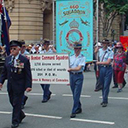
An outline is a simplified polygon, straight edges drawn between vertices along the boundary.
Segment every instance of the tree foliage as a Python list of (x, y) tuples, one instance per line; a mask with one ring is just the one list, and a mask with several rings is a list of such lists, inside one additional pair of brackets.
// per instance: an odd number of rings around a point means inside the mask
[(121, 15), (127, 14), (125, 13), (128, 12), (128, 0), (99, 0), (99, 6), (100, 4), (99, 9), (101, 13), (102, 11), (101, 15), (99, 15), (101, 19), (103, 26), (103, 36), (106, 37), (107, 37), (110, 29), (112, 25), (113, 21), (114, 20), (116, 16)]

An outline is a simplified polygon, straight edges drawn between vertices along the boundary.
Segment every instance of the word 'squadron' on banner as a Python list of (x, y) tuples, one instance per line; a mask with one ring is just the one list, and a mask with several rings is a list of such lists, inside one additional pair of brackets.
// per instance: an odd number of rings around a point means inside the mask
[(78, 42), (82, 44), (82, 54), (85, 55), (87, 61), (92, 61), (93, 59), (93, 0), (57, 0), (56, 3), (56, 42), (57, 52), (60, 53), (67, 53), (71, 55), (73, 54), (73, 46), (74, 42)]

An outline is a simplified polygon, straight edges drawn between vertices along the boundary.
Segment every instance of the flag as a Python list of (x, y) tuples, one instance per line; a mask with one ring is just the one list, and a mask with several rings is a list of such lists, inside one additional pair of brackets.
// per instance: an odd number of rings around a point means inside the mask
[(0, 13), (2, 13), (2, 4), (0, 2)]
[(1, 18), (2, 20), (2, 44), (6, 46), (6, 52), (8, 56), (10, 53), (9, 39), (9, 34), (8, 30), (9, 32), (9, 28), (11, 25), (11, 21), (7, 11), (5, 7), (3, 7), (2, 12)]

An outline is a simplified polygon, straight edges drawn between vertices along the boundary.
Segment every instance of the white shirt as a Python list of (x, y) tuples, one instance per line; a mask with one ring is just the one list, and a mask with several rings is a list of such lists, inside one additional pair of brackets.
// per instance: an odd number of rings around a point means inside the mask
[[(17, 63), (17, 61), (16, 61), (19, 57), (20, 54), (16, 55), (18, 56), (15, 56), (14, 63), (14, 67), (16, 67)], [(14, 57), (14, 56), (12, 56), (12, 61)]]

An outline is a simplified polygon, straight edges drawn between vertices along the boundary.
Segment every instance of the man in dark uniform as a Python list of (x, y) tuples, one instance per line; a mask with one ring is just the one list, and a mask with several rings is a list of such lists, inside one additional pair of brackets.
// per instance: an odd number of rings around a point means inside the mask
[(30, 63), (28, 59), (20, 54), (21, 43), (17, 41), (14, 40), (10, 42), (10, 45), (11, 55), (6, 58), (5, 61), (4, 68), (1, 75), (0, 80), (0, 89), (1, 89), (6, 78), (8, 80), (7, 85), (7, 89), (9, 97), (10, 102), (13, 108), (12, 117), (12, 123), (11, 127), (14, 128), (18, 127), (21, 122), (25, 117), (25, 115), (21, 108), (22, 99), (24, 92), (25, 91), (30, 92), (32, 88), (32, 79), (30, 67)]

